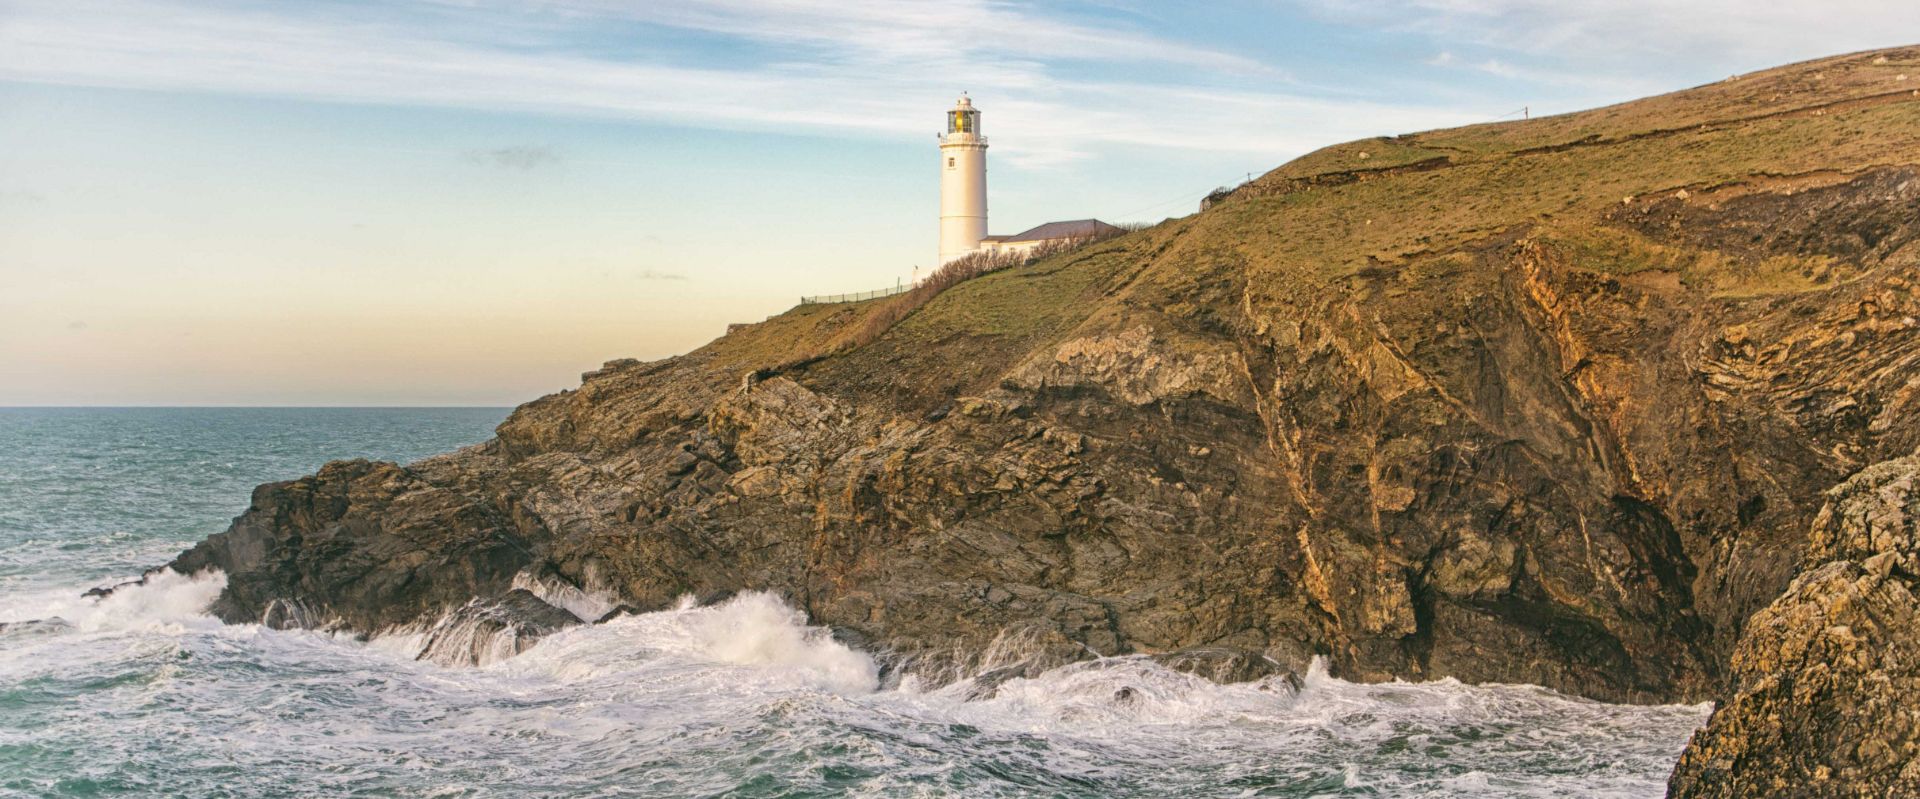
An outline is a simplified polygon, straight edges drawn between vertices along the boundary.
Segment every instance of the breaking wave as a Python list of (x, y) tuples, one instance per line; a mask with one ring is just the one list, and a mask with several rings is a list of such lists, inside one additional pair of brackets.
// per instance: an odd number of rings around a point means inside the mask
[(555, 579), (538, 577), (523, 571), (514, 578), (511, 588), (527, 590), (545, 602), (573, 613), (576, 617), (589, 622), (601, 619), (619, 607), (620, 603), (609, 591), (598, 589), (584, 589)]
[(130, 580), (109, 595), (98, 598), (85, 596), (81, 589), (60, 589), (0, 600), (0, 624), (27, 624), (70, 627), (83, 632), (134, 631), (181, 633), (190, 628), (201, 629), (219, 626), (219, 621), (207, 615), (207, 609), (228, 584), (225, 574), (215, 569), (189, 576), (164, 568), (151, 573), (137, 583)]
[[(1140, 658), (1113, 658), (942, 684), (876, 679), (872, 657), (838, 641), (769, 594), (745, 594), (723, 603), (629, 616), (509, 645), (479, 622), (455, 649), (480, 650), (486, 665), (453, 667), (419, 660), (435, 625), (361, 641), (343, 634), (273, 628), (324, 623), (298, 602), (276, 605), (269, 625), (222, 625), (203, 611), (224, 585), (221, 575), (158, 574), (99, 601), (79, 595), (101, 575), (137, 572), (219, 529), (251, 487), (337, 457), (416, 458), (485, 439), (506, 410), (125, 409), (8, 411), (0, 430), (0, 796), (219, 796), (516, 797), (520, 796), (1051, 797), (1171, 796), (1654, 797), (1705, 707), (1627, 707), (1588, 702), (1525, 686), (1347, 683), (1315, 670), (1301, 680), (1217, 685)], [(592, 621), (615, 607), (606, 593), (528, 576), (515, 586)], [(1015, 630), (979, 653), (952, 653), (975, 670), (1033, 661), (1037, 642)]]
[(869, 693), (878, 688), (878, 668), (872, 657), (836, 642), (826, 629), (807, 625), (803, 614), (768, 592), (744, 592), (722, 603), (698, 608), (688, 598), (673, 610), (623, 616), (598, 625), (575, 627), (548, 637), (521, 656), (497, 665), (502, 672), (525, 676), (535, 675), (570, 681), (687, 678), (686, 670), (705, 668), (771, 689), (790, 690), (810, 689), (845, 695)]
[[(660, 796), (746, 793), (805, 796), (1159, 796), (1659, 796), (1669, 767), (1707, 708), (1616, 706), (1570, 698), (1532, 686), (1467, 686), (1451, 681), (1362, 685), (1331, 678), (1319, 665), (1303, 678), (1220, 685), (1138, 657), (1104, 658), (982, 685), (966, 679), (943, 687), (883, 686), (874, 658), (835, 639), (773, 594), (747, 591), (721, 603), (624, 616), (565, 630), (476, 668), (416, 661), (420, 639), (396, 636), (365, 643), (322, 633), (220, 623), (203, 614), (225, 578), (158, 573), (103, 600), (56, 598), (0, 604), (0, 620), (64, 618), (64, 627), (0, 629), (0, 696), (43, 712), (45, 722), (21, 725), (21, 710), (0, 706), (0, 719), (37, 755), (7, 762), (4, 788), (51, 793), (81, 764), (166, 782), (166, 793), (268, 795), (317, 779), (346, 793), (480, 796), (629, 791)], [(104, 767), (91, 751), (115, 752), (121, 766)]]

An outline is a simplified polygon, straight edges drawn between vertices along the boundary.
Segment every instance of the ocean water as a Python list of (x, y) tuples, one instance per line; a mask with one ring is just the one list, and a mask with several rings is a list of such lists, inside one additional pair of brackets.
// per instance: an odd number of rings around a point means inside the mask
[(0, 782), (0, 796), (380, 797), (660, 796), (665, 797), (1159, 797), (1654, 797), (1706, 706), (1631, 707), (1590, 702), (1527, 686), (1344, 683), (1315, 669), (1298, 689), (1282, 680), (1221, 687), (1130, 657), (1084, 663), (1004, 684), (988, 698), (971, 698), (973, 685), (880, 687), (873, 658), (836, 642), (775, 596), (749, 592), (716, 606), (680, 608), (567, 631), (483, 667), (450, 667), (417, 660), (419, 636), (395, 635), (362, 642), (316, 633), (223, 625), (202, 613), (225, 577), (167, 575), (99, 602), (80, 598), (83, 589), (128, 578), (217, 530), (244, 507), (253, 484), (303, 475), (331, 457), (378, 457), (404, 461), (484, 440), (505, 411), (488, 409), (0, 409), (0, 623)]

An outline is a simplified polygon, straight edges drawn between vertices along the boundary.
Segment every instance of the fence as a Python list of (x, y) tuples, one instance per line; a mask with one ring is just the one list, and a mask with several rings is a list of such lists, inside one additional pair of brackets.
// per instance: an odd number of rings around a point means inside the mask
[(831, 295), (803, 296), (800, 300), (800, 304), (822, 304), (856, 302), (898, 295), (911, 290), (912, 286), (901, 284), (894, 287), (863, 292)]

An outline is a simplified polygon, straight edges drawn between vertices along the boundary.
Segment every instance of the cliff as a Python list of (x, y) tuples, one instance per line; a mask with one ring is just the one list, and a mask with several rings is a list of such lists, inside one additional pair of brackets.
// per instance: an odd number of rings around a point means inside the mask
[(1828, 489), (1867, 466), (1914, 452), (1920, 436), (1920, 47), (1814, 61), (1592, 112), (1338, 144), (1278, 168), (1191, 217), (955, 286), (859, 347), (847, 337), (894, 300), (798, 308), (662, 362), (612, 362), (571, 390), (520, 406), (488, 443), (411, 465), (336, 463), (305, 479), (263, 486), (231, 528), (180, 556), (175, 569), (223, 568), (231, 579), (215, 610), (226, 619), (374, 631), (426, 622), (525, 584), (610, 591), (637, 610), (749, 588), (781, 592), (812, 616), (927, 675), (1037, 668), (1095, 655), (1171, 652), (1299, 666), (1316, 653), (1341, 677), (1526, 682), (1613, 701), (1695, 701), (1750, 690), (1749, 618), (1789, 591)]
[(1851, 797), (1920, 795), (1920, 652), (1920, 493), (1920, 458), (1906, 458), (1872, 466), (1830, 491), (1828, 505), (1815, 520), (1801, 571), (1781, 597), (1752, 618), (1732, 660), (1734, 685), (1705, 728), (1698, 732), (1671, 780), (1672, 796), (1689, 798), (1760, 796)]

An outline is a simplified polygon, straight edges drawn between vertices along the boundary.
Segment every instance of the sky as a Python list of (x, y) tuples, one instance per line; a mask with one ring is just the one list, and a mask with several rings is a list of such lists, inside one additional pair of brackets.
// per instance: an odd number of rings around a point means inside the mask
[(933, 262), (937, 243), (937, 134), (944, 110), (965, 90), (982, 111), (989, 152), (990, 232), (1011, 233), (1057, 218), (1149, 223), (1194, 212), (1199, 197), (1322, 146), (1359, 138), (1596, 107), (1822, 55), (1920, 42), (1920, 14), (1909, 0), (1220, 0), (1211, 3), (804, 0), (297, 0), (0, 0), (0, 405), (511, 405), (578, 384), (578, 375), (614, 357), (664, 358), (791, 307), (800, 296), (891, 287)]

